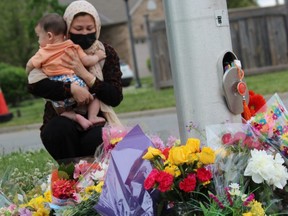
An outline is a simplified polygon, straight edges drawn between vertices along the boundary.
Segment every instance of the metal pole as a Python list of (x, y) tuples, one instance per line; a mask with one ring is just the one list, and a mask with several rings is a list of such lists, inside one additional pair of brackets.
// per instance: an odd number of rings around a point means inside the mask
[(129, 10), (128, 0), (124, 0), (125, 2), (126, 10), (128, 21), (129, 32), (131, 45), (133, 61), (135, 76), (136, 84), (136, 88), (141, 88), (141, 82), (139, 78), (138, 68), (136, 56), (135, 51), (134, 38), (132, 29), (131, 18)]
[(217, 124), (228, 122), (241, 122), (241, 116), (232, 114), (228, 109), (222, 94), (222, 90), (223, 70), (217, 70), (219, 57), (226, 51), (232, 50), (232, 44), (231, 40), (226, 0), (181, 0), (181, 2), (174, 0), (164, 0), (164, 4), (169, 52), (176, 100), (176, 105), (180, 136), (183, 143), (191, 136), (197, 137), (203, 141), (205, 141), (196, 130), (188, 131), (186, 127), (191, 122), (196, 125), (198, 130), (205, 132), (208, 125)]
[(149, 15), (147, 14), (144, 15), (146, 29), (146, 33), (147, 37), (146, 37), (149, 49), (150, 56), (151, 70), (152, 73), (154, 78), (154, 86), (158, 91), (159, 89), (159, 88), (155, 65), (155, 56), (153, 52), (153, 50), (151, 38), (151, 32), (150, 28)]

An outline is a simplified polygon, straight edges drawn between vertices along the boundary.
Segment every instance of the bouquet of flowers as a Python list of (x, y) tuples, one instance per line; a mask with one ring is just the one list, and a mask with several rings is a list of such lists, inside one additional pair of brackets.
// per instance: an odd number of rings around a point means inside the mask
[[(239, 184), (243, 186), (243, 193), (249, 194), (249, 193), (253, 192), (255, 199), (259, 200), (265, 206), (272, 205), (276, 200), (275, 193), (275, 188), (283, 189), (287, 182), (288, 178), (287, 168), (283, 166), (284, 160), (279, 153), (275, 153), (269, 144), (259, 136), (249, 124), (235, 124), (209, 125), (206, 130), (207, 134), (207, 144), (216, 151), (216, 159), (212, 169), (213, 173), (215, 189), (217, 196), (224, 197), (227, 192), (227, 187), (233, 183)], [(272, 206), (269, 210), (275, 211)]]
[(214, 163), (215, 157), (214, 151), (209, 147), (200, 148), (200, 139), (189, 138), (185, 145), (175, 145), (161, 150), (153, 147), (149, 147), (146, 154), (142, 158), (148, 160), (152, 163), (153, 169), (145, 180), (144, 185), (145, 189), (148, 190), (157, 189), (161, 194), (162, 200), (167, 202), (169, 206), (173, 205), (178, 206), (191, 199), (198, 200), (196, 191), (206, 193), (212, 178), (212, 174), (208, 166), (209, 165)]
[(103, 144), (104, 152), (104, 156), (102, 157), (107, 157), (111, 151), (127, 134), (131, 129), (131, 128), (123, 126), (114, 126), (108, 125), (104, 127), (103, 126), (102, 133)]

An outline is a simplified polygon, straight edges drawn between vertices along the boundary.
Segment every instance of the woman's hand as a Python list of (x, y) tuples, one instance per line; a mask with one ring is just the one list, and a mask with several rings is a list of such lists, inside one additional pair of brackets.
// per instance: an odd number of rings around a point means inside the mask
[(65, 51), (66, 55), (63, 57), (62, 58), (62, 66), (66, 67), (73, 70), (77, 76), (78, 76), (84, 80), (86, 84), (90, 83), (94, 76), (90, 73), (86, 69), (82, 63), (77, 53), (76, 49), (72, 48), (67, 48)]
[(81, 75), (87, 71), (81, 61), (77, 53), (76, 49), (72, 48), (67, 48), (68, 49), (65, 49), (66, 56), (65, 54), (62, 58), (62, 66), (66, 67), (73, 70), (77, 76), (83, 77)]
[(79, 86), (79, 85), (72, 83), (71, 86), (71, 93), (79, 106), (80, 105), (88, 104), (94, 99), (93, 97), (88, 90), (84, 88)]

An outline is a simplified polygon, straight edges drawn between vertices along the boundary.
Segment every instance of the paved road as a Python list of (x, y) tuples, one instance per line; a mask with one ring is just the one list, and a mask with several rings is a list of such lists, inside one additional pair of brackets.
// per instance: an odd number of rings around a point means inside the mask
[[(140, 125), (142, 129), (145, 133), (150, 135), (157, 134), (165, 140), (168, 136), (172, 135), (178, 137), (179, 137), (178, 121), (175, 108), (167, 108), (169, 109), (156, 110), (141, 112), (137, 112), (125, 114), (120, 114), (119, 116), (121, 120), (124, 125), (131, 126)], [(36, 124), (37, 125), (30, 125), (23, 127), (4, 129), (0, 129), (0, 155), (5, 154), (16, 151), (23, 150), (21, 151), (34, 150), (39, 149), (43, 147), (39, 136), (39, 129), (38, 129), (40, 125)], [(279, 95), (287, 109), (288, 107), (288, 93), (280, 94)], [(269, 100), (270, 96), (267, 96), (265, 98)]]
[[(118, 115), (124, 125), (134, 127), (132, 126), (140, 125), (143, 131), (148, 134), (156, 134), (160, 135), (165, 140), (169, 135), (173, 135), (179, 137), (178, 123), (177, 121), (176, 108), (168, 108), (170, 109), (165, 109), (153, 111), (139, 112)], [(22, 151), (35, 150), (43, 148), (39, 135), (39, 124), (35, 124), (24, 127), (19, 127), (3, 129), (0, 130), (0, 154), (6, 154), (17, 151), (21, 150)]]

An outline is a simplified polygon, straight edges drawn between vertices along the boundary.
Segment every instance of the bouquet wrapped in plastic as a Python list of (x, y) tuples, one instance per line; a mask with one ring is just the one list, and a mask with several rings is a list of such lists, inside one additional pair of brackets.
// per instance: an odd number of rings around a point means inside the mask
[(139, 126), (135, 126), (117, 145), (111, 152), (109, 164), (102, 192), (99, 198), (99, 201), (94, 208), (102, 215), (116, 216), (127, 215), (153, 215), (153, 201), (151, 195), (144, 189), (144, 181), (145, 179), (152, 169), (151, 164), (141, 158), (148, 147), (153, 145), (149, 138), (142, 131)]
[(286, 165), (288, 165), (288, 113), (285, 107), (278, 94), (274, 94), (267, 102), (265, 106), (264, 106), (247, 122), (252, 128), (255, 134), (260, 138), (262, 142), (266, 142), (269, 146), (279, 153), (284, 157)]
[[(102, 157), (100, 155), (100, 159), (101, 158), (109, 157), (109, 155), (112, 149), (114, 149), (117, 144), (124, 138), (131, 129), (130, 127), (122, 126), (117, 126), (106, 125), (102, 130), (103, 148), (103, 153)], [(99, 157), (99, 155), (96, 156)]]

